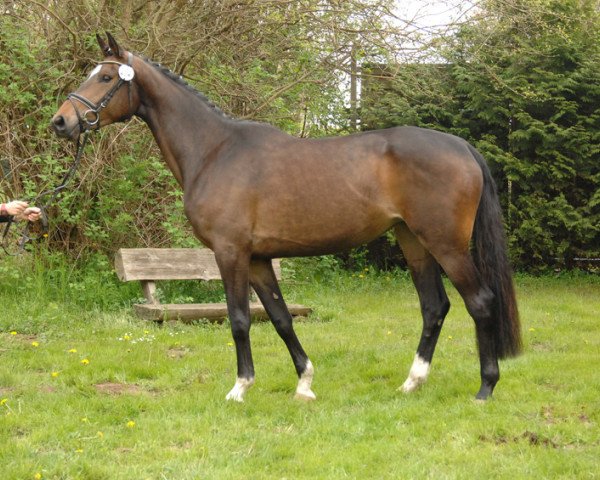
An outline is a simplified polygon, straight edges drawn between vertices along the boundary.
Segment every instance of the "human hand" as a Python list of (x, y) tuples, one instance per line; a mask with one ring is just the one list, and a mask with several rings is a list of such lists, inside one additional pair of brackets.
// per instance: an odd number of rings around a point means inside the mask
[(41, 216), (41, 212), (40, 208), (36, 207), (27, 207), (20, 216), (21, 218), (26, 219), (31, 222), (34, 222), (39, 220)]
[(4, 204), (7, 214), (13, 216), (19, 216), (23, 214), (28, 207), (28, 203), (23, 201), (15, 200)]

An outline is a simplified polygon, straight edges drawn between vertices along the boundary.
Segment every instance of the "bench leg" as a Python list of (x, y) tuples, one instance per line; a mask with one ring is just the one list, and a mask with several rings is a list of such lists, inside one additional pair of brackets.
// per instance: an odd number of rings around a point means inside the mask
[(289, 351), (296, 369), (299, 379), (295, 397), (304, 400), (315, 400), (316, 396), (311, 388), (314, 371), (313, 365), (310, 361), (294, 331), (292, 317), (286, 305), (281, 292), (273, 269), (271, 260), (252, 260), (250, 266), (250, 283), (256, 292), (271, 320), (277, 332), (285, 343)]

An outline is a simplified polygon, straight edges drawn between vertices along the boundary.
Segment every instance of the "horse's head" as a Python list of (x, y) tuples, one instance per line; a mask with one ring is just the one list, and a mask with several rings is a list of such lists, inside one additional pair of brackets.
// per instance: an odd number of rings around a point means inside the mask
[(113, 37), (107, 32), (108, 44), (98, 34), (96, 37), (105, 59), (94, 68), (80, 87), (74, 92), (70, 94), (51, 120), (51, 125), (57, 135), (74, 139), (83, 131), (97, 129), (115, 122), (127, 120), (135, 114), (139, 106), (139, 97), (134, 80), (135, 72), (132, 67), (133, 55), (120, 47)]

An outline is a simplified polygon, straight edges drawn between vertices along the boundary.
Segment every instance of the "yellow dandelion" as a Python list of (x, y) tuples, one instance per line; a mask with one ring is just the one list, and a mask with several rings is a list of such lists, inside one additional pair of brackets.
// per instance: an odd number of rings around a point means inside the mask
[(83, 365), (88, 365), (90, 363), (89, 359), (85, 358), (83, 359), (82, 359), (80, 363)]
[(81, 420), (82, 423), (88, 423), (89, 421), (90, 420), (86, 417), (82, 417)]
[(536, 329), (532, 327), (530, 328), (529, 329), (530, 332), (534, 332), (535, 330)]
[(51, 377), (53, 378), (57, 378), (59, 376), (59, 372), (58, 371), (55, 371), (51, 372)]
[(233, 342), (228, 342), (227, 345), (231, 347), (235, 345), (234, 344)]
[(135, 426), (135, 422), (131, 420), (127, 422), (126, 426), (129, 428), (134, 428)]
[(4, 406), (8, 401), (8, 399), (6, 398), (2, 398), (0, 401), (0, 406)]
[(126, 333), (123, 337), (123, 339), (126, 341), (128, 341), (132, 338), (128, 335)]
[(452, 340), (453, 338), (450, 334), (448, 337), (449, 340)]
[(77, 349), (76, 348), (72, 348), (68, 350), (68, 353), (77, 353)]
[(37, 480), (41, 480), (43, 478), (41, 473), (39, 472), (38, 472), (34, 475), (34, 479)]
[(12, 331), (11, 330), (10, 335), (16, 336), (14, 335), (17, 335), (17, 331)]
[(83, 453), (83, 449), (81, 448), (78, 449), (77, 450), (76, 448), (75, 453), (79, 453), (79, 454)]
[(393, 333), (391, 331), (387, 331), (387, 335), (391, 335)]
[(31, 344), (33, 347), (37, 347), (39, 346), (39, 342), (35, 341), (32, 341)]

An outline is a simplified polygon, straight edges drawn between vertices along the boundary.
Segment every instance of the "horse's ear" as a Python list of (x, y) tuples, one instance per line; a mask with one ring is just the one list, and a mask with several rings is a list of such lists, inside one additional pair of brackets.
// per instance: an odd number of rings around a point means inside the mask
[(105, 57), (110, 56), (111, 52), (111, 48), (109, 46), (101, 36), (100, 36), (97, 32), (96, 37), (98, 44), (102, 51)]
[(109, 32), (105, 32), (107, 36), (108, 42), (109, 47), (112, 52), (113, 55), (117, 57), (124, 57), (124, 51), (118, 44), (114, 38)]

